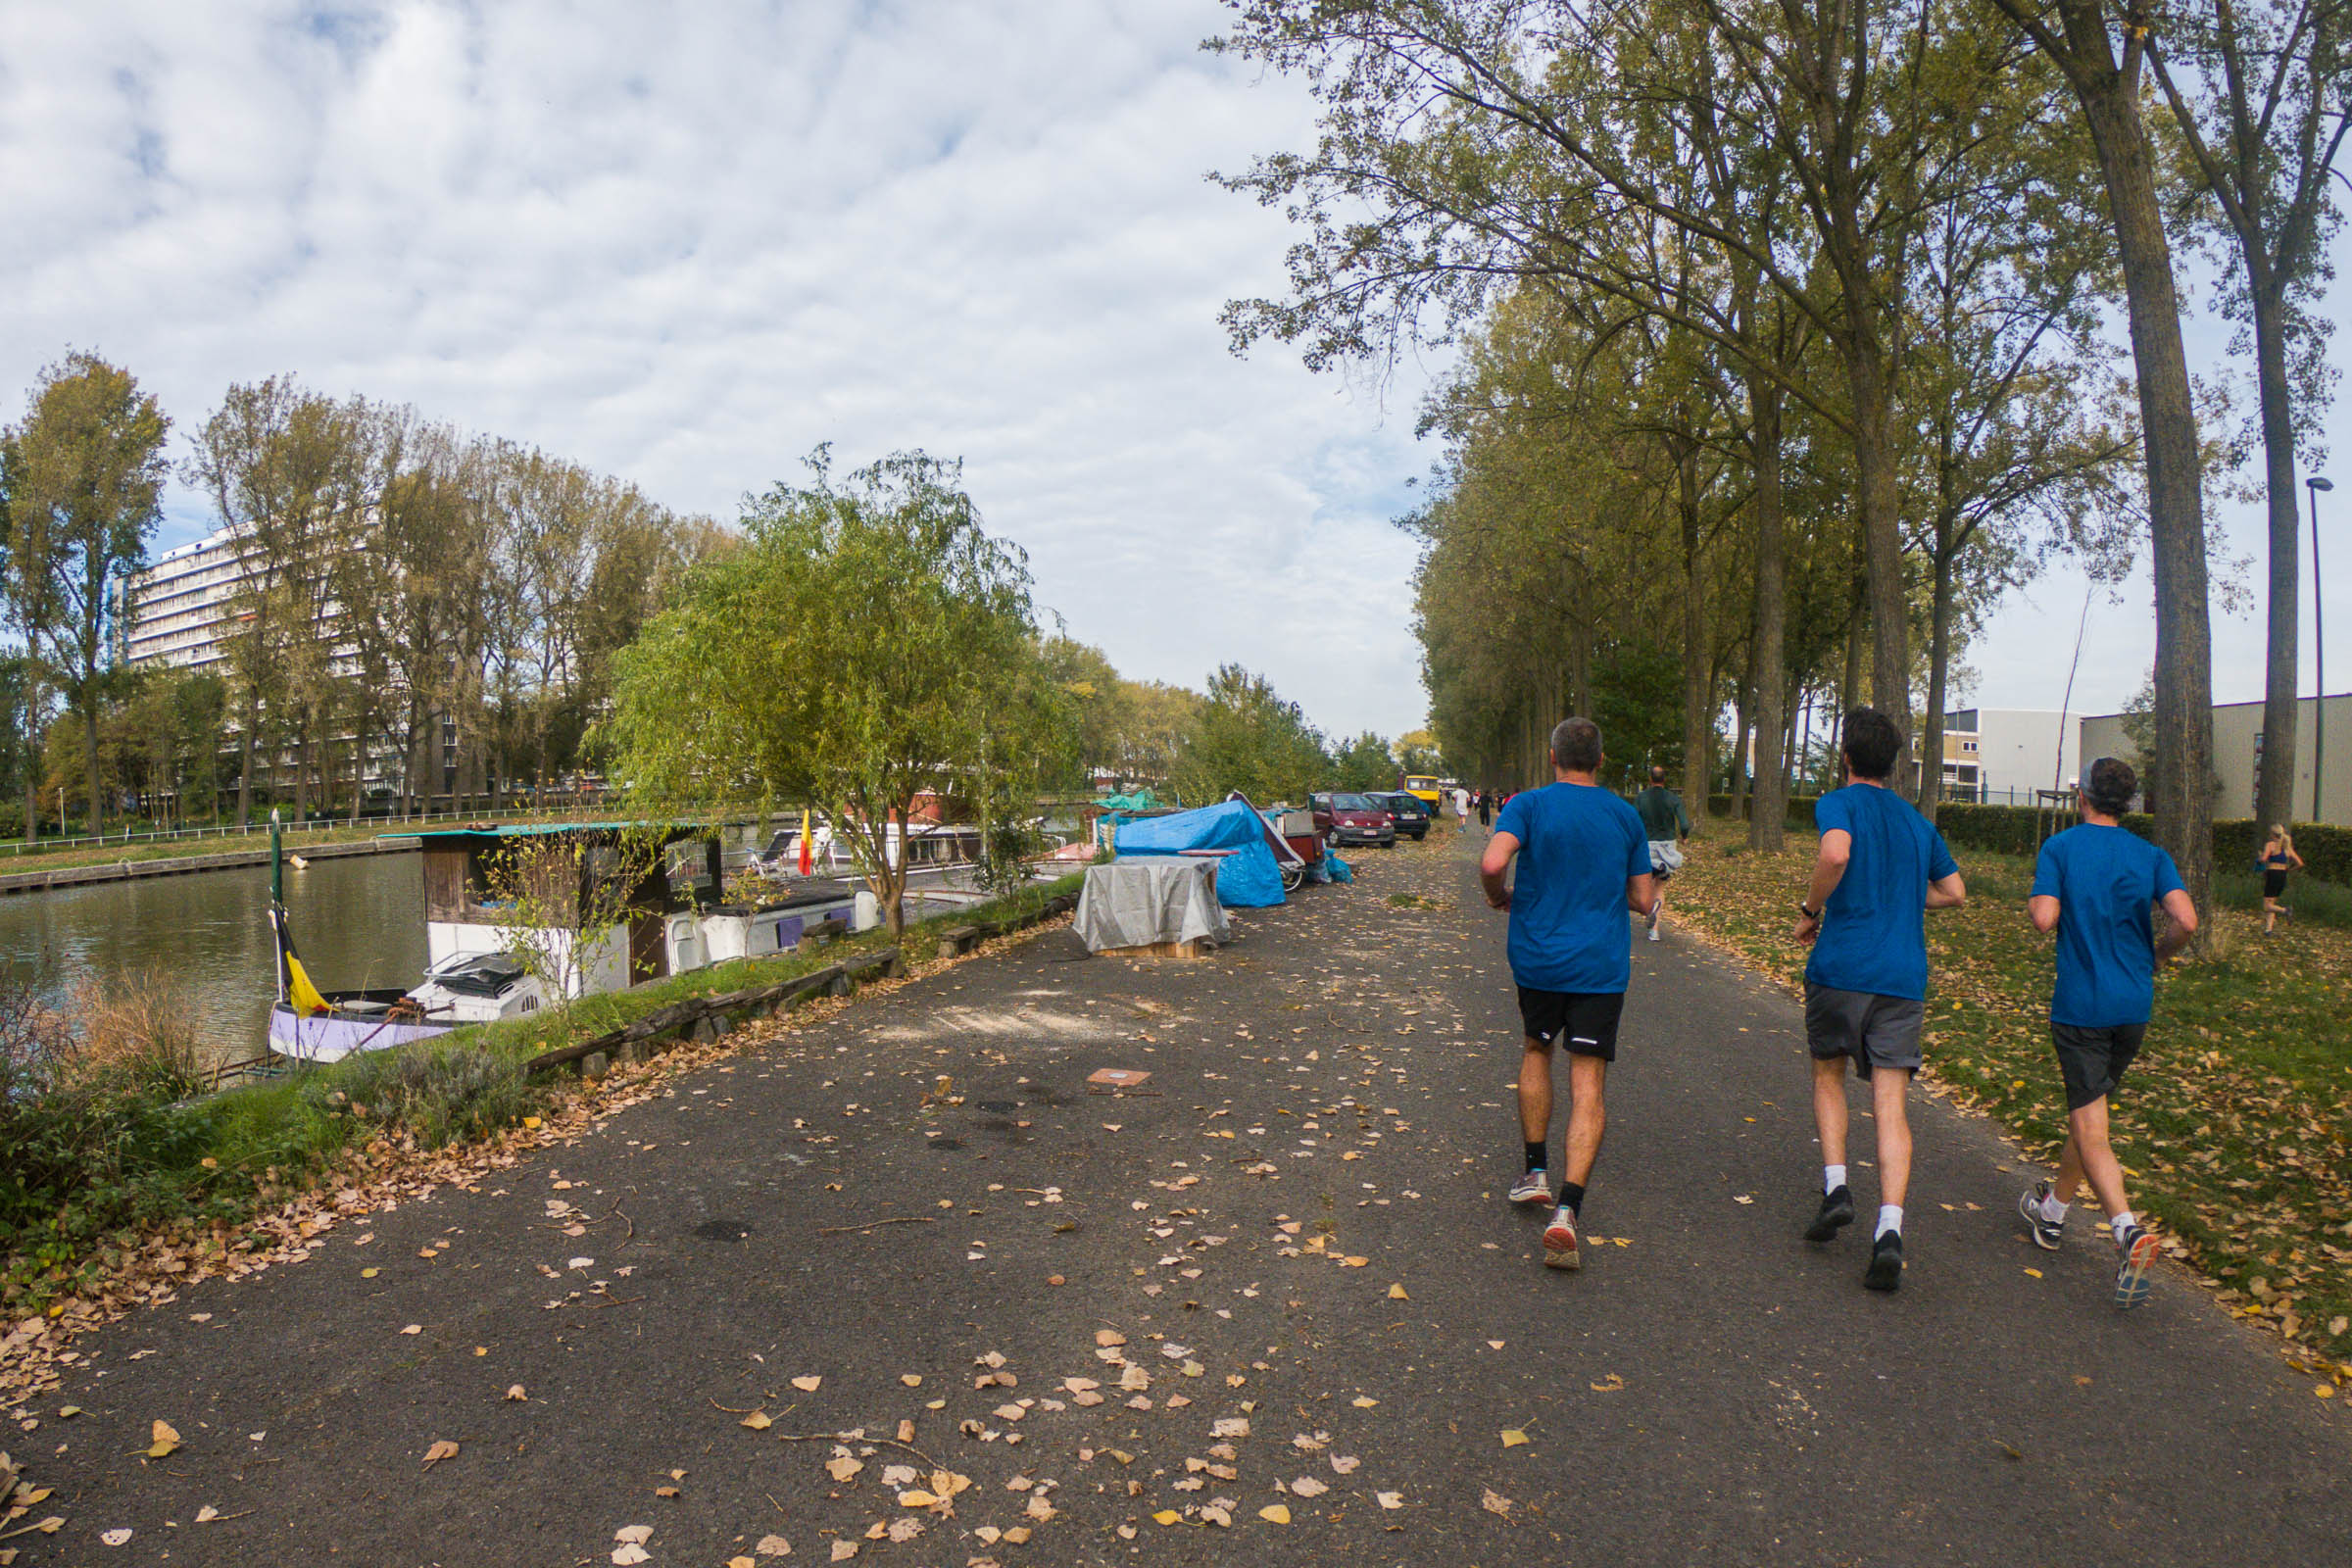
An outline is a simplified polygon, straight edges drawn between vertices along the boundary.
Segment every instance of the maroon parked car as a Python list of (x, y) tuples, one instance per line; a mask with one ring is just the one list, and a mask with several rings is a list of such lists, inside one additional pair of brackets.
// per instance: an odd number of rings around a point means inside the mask
[(1326, 845), (1337, 847), (1355, 845), (1377, 845), (1384, 848), (1394, 848), (1396, 837), (1395, 818), (1372, 799), (1357, 793), (1318, 793), (1309, 797), (1314, 825)]

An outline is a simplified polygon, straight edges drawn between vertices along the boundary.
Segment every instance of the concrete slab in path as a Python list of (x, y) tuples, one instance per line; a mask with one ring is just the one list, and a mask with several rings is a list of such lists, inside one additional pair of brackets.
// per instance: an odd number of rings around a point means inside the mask
[[(1064, 932), (1002, 950), (743, 1052), (496, 1181), (336, 1231), (310, 1263), (202, 1288), (97, 1336), (95, 1366), (55, 1398), (86, 1413), (11, 1439), (69, 1528), (17, 1541), (26, 1563), (528, 1564), (788, 1562), (971, 1563), (2222, 1564), (2352, 1562), (2352, 1451), (2336, 1415), (2184, 1280), (2127, 1316), (2105, 1306), (2105, 1249), (2034, 1253), (2011, 1211), (2025, 1174), (1984, 1123), (1924, 1110), (1907, 1284), (1890, 1298), (1860, 1290), (1861, 1248), (1803, 1245), (1816, 1172), (1795, 1004), (1681, 938), (1641, 945), (1581, 1274), (1539, 1266), (1535, 1217), (1501, 1202), (1518, 1163), (1511, 1092), (1517, 1034), (1496, 918), (1478, 904), (1464, 845), (1443, 830), (1426, 846), (1364, 856), (1358, 882), (1240, 917), (1241, 942), (1206, 963), (1141, 966), (1085, 957)], [(951, 1509), (905, 1504), (937, 1467), (963, 1479)], [(185, 1445), (164, 1461), (141, 1457), (151, 1419), (170, 1419)], [(1149, 1070), (1137, 1093), (1091, 1092), (1101, 1067)], [(549, 1219), (551, 1200), (584, 1212), (581, 1238)]]

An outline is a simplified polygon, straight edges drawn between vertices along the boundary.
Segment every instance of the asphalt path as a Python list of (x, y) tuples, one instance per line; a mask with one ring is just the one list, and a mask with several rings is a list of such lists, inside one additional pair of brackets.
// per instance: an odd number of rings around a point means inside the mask
[[(2130, 1315), (2106, 1305), (2110, 1251), (2080, 1225), (2066, 1253), (2032, 1250), (2013, 1211), (2027, 1173), (1989, 1124), (1933, 1103), (1920, 1111), (1907, 1275), (1891, 1297), (1862, 1291), (1863, 1240), (1803, 1244), (1817, 1180), (1797, 1004), (1725, 957), (1680, 936), (1640, 944), (1580, 1273), (1540, 1266), (1540, 1217), (1502, 1201), (1520, 1161), (1511, 1084), (1519, 1049), (1500, 920), (1479, 902), (1466, 840), (1442, 827), (1427, 845), (1362, 856), (1358, 880), (1238, 918), (1240, 941), (1202, 963), (1089, 959), (1064, 929), (1004, 945), (798, 1028), (770, 1032), (497, 1177), (335, 1228), (305, 1263), (198, 1287), (85, 1341), (92, 1357), (10, 1443), (68, 1527), (14, 1542), (29, 1563), (761, 1564), (1182, 1563), (2034, 1564), (2352, 1562), (2352, 1449), (2337, 1412), (2179, 1274)], [(1126, 1093), (1088, 1083), (1103, 1067), (1150, 1073)], [(145, 1458), (154, 1419), (181, 1434), (176, 1452)], [(1866, 1216), (1876, 1176), (1855, 1164)]]

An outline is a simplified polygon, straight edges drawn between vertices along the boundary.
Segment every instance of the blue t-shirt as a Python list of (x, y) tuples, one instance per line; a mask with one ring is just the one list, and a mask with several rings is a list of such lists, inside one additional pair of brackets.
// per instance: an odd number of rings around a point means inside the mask
[(1520, 844), (1510, 910), (1507, 952), (1514, 979), (1522, 987), (1557, 992), (1623, 993), (1629, 984), (1631, 929), (1627, 919), (1627, 879), (1651, 872), (1645, 828), (1630, 805), (1611, 792), (1596, 786), (1556, 783), (1513, 796), (1495, 824), (1497, 832), (1511, 834)]
[(1822, 926), (1805, 969), (1806, 982), (1822, 987), (1916, 1000), (1924, 999), (1928, 971), (1924, 919), (1927, 885), (1958, 871), (1940, 833), (1907, 802), (1886, 787), (1855, 783), (1822, 796), (1814, 805), (1814, 821), (1822, 833), (1842, 829), (1851, 839), (1849, 864), (1827, 902)]
[(2060, 900), (2052, 1022), (2088, 1029), (2146, 1023), (2152, 1014), (2154, 965), (2152, 908), (2167, 894), (2183, 886), (2169, 853), (2120, 826), (2084, 822), (2053, 836), (2040, 847), (2032, 894)]

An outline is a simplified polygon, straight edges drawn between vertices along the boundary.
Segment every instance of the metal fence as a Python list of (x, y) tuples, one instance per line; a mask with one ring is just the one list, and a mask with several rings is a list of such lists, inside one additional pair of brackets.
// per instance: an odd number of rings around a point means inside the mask
[[(265, 815), (241, 826), (233, 823), (166, 830), (125, 831), (96, 836), (79, 836), (13, 841), (12, 854), (19, 857), (76, 849), (267, 836), (270, 825)], [(321, 832), (375, 826), (387, 831), (441, 822), (501, 821), (554, 815), (594, 808), (603, 803), (592, 802), (574, 806), (514, 808), (498, 810), (444, 811), (362, 816), (355, 821), (348, 817), (318, 817), (306, 822), (281, 824), (287, 833)]]

